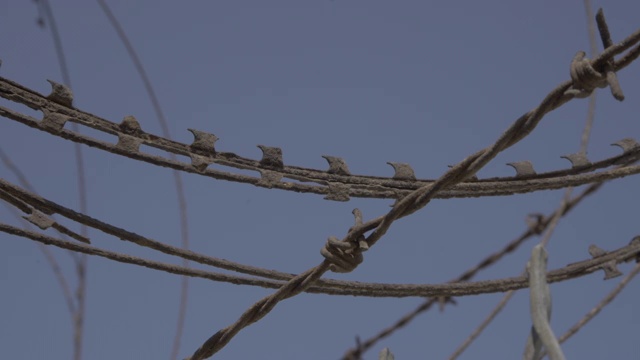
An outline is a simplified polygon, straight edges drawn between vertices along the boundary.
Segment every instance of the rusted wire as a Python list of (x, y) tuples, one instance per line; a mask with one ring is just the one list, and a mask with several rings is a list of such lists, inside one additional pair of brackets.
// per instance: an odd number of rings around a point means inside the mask
[[(97, 117), (72, 109), (64, 96), (50, 96), (45, 98), (38, 94), (30, 100), (36, 101), (26, 105), (45, 112), (42, 122), (1, 107), (1, 115), (72, 140), (159, 165), (177, 168), (183, 165), (159, 157), (143, 154), (138, 151), (142, 143), (182, 155), (190, 156), (193, 162), (180, 171), (215, 173), (217, 178), (250, 183), (262, 187), (301, 190), (297, 183), (281, 182), (283, 177), (299, 180), (306, 180), (299, 173), (300, 168), (289, 167), (285, 170), (281, 149), (262, 146), (263, 159), (258, 162), (248, 159), (240, 159), (233, 153), (216, 153), (211, 140), (209, 154), (195, 146), (200, 140), (196, 132), (194, 144), (188, 146), (142, 132), (139, 126), (133, 132), (125, 133), (126, 123), (118, 125), (106, 122), (100, 125), (113, 126), (107, 133), (118, 135), (119, 141), (115, 146), (76, 135), (63, 128), (66, 121), (77, 121), (81, 117), (87, 126), (95, 127)], [(580, 54), (576, 58), (573, 80), (563, 83), (550, 93), (537, 108), (523, 115), (492, 145), (472, 155), (448, 171), (437, 180), (426, 184), (415, 184), (417, 190), (405, 189), (403, 193), (393, 188), (383, 189), (386, 196), (399, 199), (390, 212), (383, 216), (353, 227), (342, 241), (350, 246), (347, 250), (356, 250), (355, 244), (359, 244), (360, 248), (373, 246), (386, 232), (396, 219), (409, 215), (427, 205), (431, 199), (463, 182), (467, 185), (475, 185), (475, 182), (465, 182), (499, 153), (522, 139), (534, 130), (544, 115), (572, 99), (583, 96), (602, 83), (600, 77), (585, 78), (584, 75), (593, 75), (616, 55), (635, 45), (640, 37), (640, 30), (617, 45), (610, 46), (599, 58), (588, 62)], [(311, 287), (316, 280), (334, 264), (336, 269), (349, 270), (351, 266), (345, 266), (325, 255), (327, 259), (316, 267), (295, 277), (273, 294), (254, 304), (237, 322), (213, 335), (192, 357), (198, 359), (209, 356), (224, 346), (241, 329), (265, 316), (279, 301), (295, 295)], [(339, 166), (327, 159), (334, 171), (324, 172), (310, 169), (315, 177), (309, 179), (322, 185), (303, 189), (308, 192), (317, 191), (334, 200), (348, 200), (353, 189), (351, 181), (362, 181), (363, 177), (352, 177), (345, 166)], [(623, 261), (636, 256), (640, 246), (635, 243), (586, 262), (598, 263), (597, 267), (580, 269), (586, 272), (596, 271), (607, 261)], [(635, 166), (596, 174), (578, 175), (569, 175), (574, 182), (577, 178), (603, 181), (612, 176), (624, 176), (637, 173)], [(228, 166), (259, 171), (261, 178), (246, 176), (239, 178), (234, 174), (206, 169), (213, 162)], [(473, 287), (473, 283), (445, 285), (452, 293), (432, 293), (426, 296), (455, 296), (457, 290), (469, 291)], [(627, 62), (614, 62), (612, 69), (617, 71), (639, 52), (637, 46), (623, 58)], [(0, 79), (0, 95), (14, 101), (19, 98), (15, 94), (4, 90), (4, 85), (11, 83)], [(354, 253), (333, 251), (340, 248), (337, 241), (328, 241), (329, 254)], [(513, 279), (503, 279), (498, 282), (507, 288), (514, 285)], [(578, 268), (581, 263), (569, 265), (565, 270), (572, 274)], [(562, 182), (554, 181), (555, 186), (565, 187), (575, 185), (569, 181)], [(477, 191), (470, 196), (488, 196), (490, 189), (485, 192)], [(556, 273), (550, 272), (548, 281), (558, 281)], [(78, 250), (87, 245), (69, 243)], [(526, 188), (529, 192), (532, 186), (527, 183)], [(371, 234), (362, 239), (365, 234), (372, 230)], [(530, 181), (540, 181), (546, 179), (533, 179)], [(58, 94), (54, 85), (54, 95)], [(325, 179), (338, 179), (333, 182)]]
[[(126, 117), (121, 124), (116, 124), (79, 110), (66, 107), (36, 92), (0, 77), (0, 96), (42, 111), (46, 114), (41, 121), (0, 106), (0, 115), (27, 125), (73, 141), (156, 165), (218, 179), (251, 184), (255, 186), (299, 192), (306, 192), (324, 195), (328, 199), (346, 201), (349, 197), (400, 198), (421, 187), (433, 184), (433, 180), (410, 180), (405, 176), (398, 176), (398, 172), (403, 173), (407, 170), (395, 162), (396, 174), (391, 178), (355, 175), (348, 175), (335, 164), (337, 158), (327, 157), (334, 166), (326, 171), (289, 166), (273, 167), (282, 160), (258, 161), (244, 158), (232, 153), (216, 152), (213, 146), (214, 135), (193, 130), (195, 139), (191, 146), (143, 132), (135, 117)], [(572, 161), (572, 168), (532, 175), (465, 181), (437, 194), (438, 198), (492, 196), (528, 192), (528, 182), (549, 181), (570, 175), (594, 171), (639, 156), (639, 147), (623, 154), (593, 163), (586, 160), (580, 163), (575, 163), (569, 155), (564, 157)], [(118, 137), (119, 143), (114, 145), (65, 129), (64, 124), (68, 121), (75, 122)], [(191, 164), (141, 152), (138, 147), (143, 144), (154, 147), (175, 155), (183, 155), (192, 159)], [(246, 170), (254, 170), (260, 177), (232, 173), (208, 168), (210, 163)], [(273, 148), (261, 147), (265, 151), (273, 156)], [(563, 96), (565, 103), (572, 96)], [(554, 189), (550, 182), (545, 189)], [(281, 181), (288, 178), (295, 181)], [(211, 140), (206, 140), (206, 134)]]
[[(300, 276), (312, 273), (308, 271), (293, 278), (294, 282), (298, 283), (297, 292), (301, 288), (310, 293), (323, 293), (333, 295), (342, 295), (376, 297), (448, 297), (500, 292), (521, 289), (528, 286), (527, 278), (523, 276), (510, 278), (473, 282), (463, 282), (439, 284), (393, 284), (340, 281), (333, 280), (328, 282), (329, 286), (323, 287), (305, 282)], [(127, 255), (120, 254), (81, 243), (62, 240), (41, 233), (18, 228), (10, 225), (0, 223), (0, 231), (10, 234), (80, 253), (100, 256), (120, 262), (138, 265), (175, 274), (202, 278), (241, 285), (250, 285), (268, 288), (281, 288), (285, 283), (279, 281), (259, 279), (234, 275), (222, 274), (172, 265)], [(559, 282), (586, 275), (598, 271), (613, 261), (619, 263), (635, 259), (640, 255), (640, 241), (633, 241), (628, 245), (609, 252), (602, 256), (587, 259), (548, 272), (548, 282)], [(330, 263), (326, 260), (321, 267), (329, 267)]]
[[(432, 184), (423, 187), (400, 199), (387, 214), (370, 222), (375, 224), (373, 232), (365, 238), (369, 248), (382, 238), (395, 220), (408, 215), (426, 206), (434, 196), (438, 192), (471, 177), (499, 153), (524, 138), (534, 130), (545, 114), (560, 106), (566, 98), (572, 98), (576, 96), (576, 92), (568, 93), (574, 84), (571, 80), (562, 84), (548, 94), (537, 108), (522, 116), (492, 145), (472, 155), (453, 167)], [(310, 285), (329, 269), (330, 265), (326, 259), (322, 264), (308, 270), (306, 274), (306, 279), (298, 277), (288, 283), (275, 293), (260, 300), (253, 305), (233, 324), (220, 330), (204, 342), (202, 346), (196, 350), (190, 359), (197, 360), (208, 358), (225, 346), (241, 329), (259, 320), (275, 307), (278, 302), (304, 291), (304, 284)], [(354, 229), (342, 240), (346, 243), (352, 243), (365, 233), (366, 224), (362, 224), (361, 229)], [(580, 80), (580, 87), (575, 89), (579, 91), (595, 88), (594, 84), (596, 80), (589, 78)], [(604, 61), (601, 55), (598, 61)], [(640, 41), (640, 30), (637, 36)], [(593, 60), (594, 65), (598, 60)], [(611, 54), (616, 53), (612, 49)]]

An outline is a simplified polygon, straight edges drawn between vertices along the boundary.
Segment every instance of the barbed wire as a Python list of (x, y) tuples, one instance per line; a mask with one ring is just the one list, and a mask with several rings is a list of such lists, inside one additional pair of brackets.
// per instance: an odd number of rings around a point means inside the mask
[[(7, 108), (0, 106), (0, 116), (15, 120), (26, 125), (46, 131), (69, 140), (156, 165), (224, 180), (251, 184), (259, 187), (283, 189), (298, 192), (322, 194), (327, 200), (348, 201), (350, 196), (369, 198), (381, 198), (398, 199), (421, 187), (433, 184), (430, 180), (410, 182), (393, 180), (370, 179), (365, 176), (336, 176), (323, 185), (310, 185), (302, 183), (280, 181), (283, 175), (276, 171), (259, 168), (249, 169), (261, 172), (262, 177), (254, 177), (242, 174), (235, 174), (213, 169), (202, 169), (202, 157), (195, 153), (182, 154), (196, 160), (190, 164), (136, 151), (129, 147), (137, 148), (139, 139), (120, 134), (122, 140), (115, 145), (102, 141), (62, 128), (66, 121), (61, 115), (48, 112), (44, 119), (40, 121)], [(623, 154), (592, 163), (583, 156), (573, 154), (564, 156), (576, 165), (569, 169), (540, 174), (488, 179), (461, 183), (437, 194), (436, 198), (463, 198), (512, 195), (544, 190), (552, 190), (572, 186), (577, 186), (626, 176), (638, 173), (638, 169), (599, 172), (598, 175), (583, 173), (640, 158), (640, 145), (633, 139), (627, 138), (613, 144), (623, 149)], [(0, 77), (0, 96), (10, 98), (16, 88), (5, 86), (10, 81)], [(295, 175), (296, 180), (307, 182), (323, 182), (320, 179)], [(136, 124), (135, 120), (129, 118), (122, 123), (127, 128)], [(361, 185), (350, 185), (356, 180), (360, 181)], [(59, 105), (47, 100), (47, 104)], [(520, 163), (512, 163), (518, 167)], [(131, 145), (132, 140), (136, 145)]]
[[(342, 295), (376, 297), (401, 297), (418, 296), (425, 297), (429, 296), (446, 297), (472, 295), (505, 291), (524, 288), (528, 286), (526, 277), (522, 277), (474, 282), (465, 282), (438, 284), (392, 284), (329, 280), (324, 280), (310, 287), (306, 291), (312, 293), (323, 293), (333, 295)], [(267, 288), (280, 288), (285, 282), (256, 279), (225, 274), (216, 273), (168, 264), (117, 253), (87, 245), (81, 242), (75, 242), (59, 239), (40, 233), (23, 229), (0, 223), (0, 231), (34, 240), (46, 244), (82, 253), (104, 257), (115, 261), (143, 266), (175, 274), (197, 277), (236, 284), (259, 286)], [(640, 252), (640, 242), (634, 238), (631, 244), (593, 259), (571, 264), (565, 267), (549, 272), (549, 282), (557, 282), (589, 274), (596, 271), (612, 262), (618, 263), (628, 261), (637, 257)], [(4, 191), (7, 183), (0, 179), (0, 189)], [(87, 215), (77, 214), (83, 217)]]
[[(620, 100), (624, 97), (614, 74), (640, 56), (640, 45), (634, 48), (617, 61), (612, 58), (632, 47), (640, 40), (640, 30), (618, 44), (609, 46), (597, 59), (590, 60), (580, 51), (571, 63), (572, 80), (560, 84), (533, 110), (520, 117), (494, 144), (468, 157), (435, 181), (419, 182), (408, 164), (391, 163), (397, 173), (391, 179), (350, 175), (345, 162), (340, 158), (325, 156), (331, 169), (322, 171), (283, 165), (282, 149), (259, 145), (264, 155), (260, 161), (242, 158), (232, 153), (217, 153), (214, 147), (215, 135), (191, 129), (195, 139), (190, 146), (143, 132), (138, 122), (132, 117), (125, 118), (121, 124), (112, 123), (72, 108), (73, 96), (68, 88), (52, 82), (53, 92), (46, 97), (8, 80), (0, 78), (0, 96), (43, 112), (45, 117), (41, 121), (0, 106), (0, 115), (70, 140), (157, 165), (205, 175), (224, 180), (250, 183), (257, 186), (323, 194), (330, 200), (346, 201), (352, 196), (391, 198), (397, 199), (392, 209), (385, 215), (363, 223), (361, 214), (356, 214), (356, 223), (341, 241), (331, 237), (323, 250), (324, 262), (290, 279), (286, 284), (278, 283), (279, 290), (254, 304), (235, 323), (211, 336), (193, 355), (191, 359), (201, 359), (210, 356), (229, 342), (241, 329), (262, 318), (282, 300), (311, 289), (326, 270), (349, 272), (362, 261), (362, 253), (382, 238), (395, 220), (418, 211), (436, 197), (468, 197), (491, 196), (574, 186), (640, 173), (639, 166), (630, 166), (593, 174), (580, 174), (593, 165), (584, 157), (574, 154), (566, 156), (574, 166), (565, 176), (536, 175), (531, 165), (523, 162), (512, 163), (517, 173), (516, 178), (503, 178), (498, 181), (471, 181), (479, 170), (498, 154), (530, 134), (546, 114), (573, 99), (588, 96), (595, 88), (609, 85), (614, 97)], [(637, 258), (640, 247), (640, 242), (635, 237), (631, 244), (620, 249), (548, 273), (548, 282), (560, 281), (593, 272), (611, 264)], [(429, 285), (423, 287), (424, 293), (402, 296), (435, 296), (446, 297), (509, 290), (528, 286), (527, 280), (521, 277), (473, 283)], [(102, 256), (112, 255), (107, 252), (85, 245), (52, 238), (44, 235), (1, 224), (2, 231), (86, 253), (93, 252)], [(82, 223), (98, 223), (86, 215), (73, 212), (64, 215), (58, 205), (38, 197), (20, 196), (11, 184), (3, 181), (1, 187), (6, 193), (30, 204), (56, 208), (58, 213)], [(118, 137), (118, 143), (114, 145), (63, 129), (67, 121), (76, 122)], [(139, 152), (142, 144), (192, 158), (191, 165)], [(617, 143), (624, 151), (624, 162), (637, 159), (638, 144), (630, 138)], [(220, 171), (206, 168), (212, 163), (261, 173), (259, 178)], [(405, 292), (410, 286), (389, 283), (388, 294), (400, 288)], [(315, 182), (321, 186), (306, 185), (295, 182), (282, 182), (282, 178)], [(129, 236), (149, 245), (145, 238), (129, 232)], [(109, 228), (108, 223), (97, 224), (115, 233), (126, 230)], [(460, 188), (479, 186), (472, 192)]]
[[(263, 158), (259, 161), (241, 157), (233, 153), (216, 151), (214, 144), (218, 139), (215, 135), (191, 129), (195, 141), (189, 145), (144, 132), (136, 119), (130, 116), (117, 124), (71, 107), (72, 95), (70, 91), (59, 84), (52, 83), (53, 90), (51, 95), (45, 96), (9, 80), (0, 77), (0, 96), (43, 112), (45, 117), (41, 121), (4, 107), (0, 107), (0, 115), (57, 136), (116, 154), (147, 162), (155, 165), (223, 180), (245, 183), (260, 187), (319, 194), (330, 200), (348, 201), (350, 196), (370, 198), (400, 198), (421, 187), (432, 184), (434, 180), (420, 180), (416, 178), (413, 170), (408, 164), (390, 163), (396, 171), (392, 178), (357, 175), (350, 174), (343, 159), (324, 155), (331, 167), (326, 171), (283, 165), (281, 148), (259, 146), (263, 153)], [(538, 174), (525, 162), (510, 163), (516, 170), (516, 176), (465, 181), (439, 193), (437, 198), (494, 196), (562, 188), (572, 175), (595, 171), (640, 156), (640, 146), (632, 139), (624, 139), (613, 144), (622, 147), (624, 154), (592, 163), (582, 154), (571, 154), (562, 156), (573, 164), (571, 168)], [(93, 128), (104, 133), (117, 136), (119, 140), (115, 145), (63, 128), (68, 121)], [(142, 144), (166, 151), (171, 154), (189, 157), (192, 163), (187, 163), (141, 152), (139, 148)], [(239, 174), (208, 168), (211, 163), (244, 170), (250, 170), (260, 173), (259, 177)], [(554, 108), (581, 94), (578, 90), (573, 89), (558, 100)], [(527, 113), (519, 119), (525, 119), (531, 113)], [(588, 180), (577, 180), (579, 185)], [(286, 178), (295, 181), (281, 181)]]
[[(519, 289), (527, 286), (525, 277), (486, 281), (474, 283), (470, 282), (454, 284), (418, 285), (413, 284), (375, 283), (321, 279), (306, 291), (312, 293), (323, 293), (333, 295), (342, 295), (376, 297), (388, 297), (435, 296), (446, 297), (505, 291), (504, 289)], [(202, 278), (235, 284), (259, 286), (267, 288), (279, 288), (285, 283), (281, 281), (272, 281), (204, 271), (177, 266), (117, 253), (78, 243), (54, 238), (43, 234), (16, 228), (4, 224), (0, 227), (1, 231), (28, 238), (43, 243), (82, 253), (101, 256), (117, 261), (143, 266), (176, 274)], [(46, 213), (53, 209), (59, 214), (111, 235), (172, 255), (190, 255), (189, 260), (209, 265), (212, 258), (151, 240), (115, 227), (58, 205), (36, 196), (32, 200), (25, 196), (26, 192), (0, 178), (0, 193), (6, 197), (8, 194), (39, 208)], [(584, 265), (577, 269), (569, 267), (558, 269), (550, 281), (562, 281), (575, 276), (583, 276), (597, 270), (601, 263), (597, 261), (590, 263), (586, 259)], [(606, 260), (620, 262), (634, 255), (621, 250), (616, 258)], [(268, 278), (281, 273), (266, 270), (266, 274), (258, 272)], [(288, 279), (294, 279), (296, 275), (286, 274)], [(232, 266), (229, 270), (235, 270)]]
[[(542, 233), (550, 224), (552, 219), (556, 216), (564, 216), (577, 206), (584, 199), (595, 192), (602, 187), (603, 183), (598, 183), (590, 186), (582, 192), (565, 203), (565, 206), (560, 207), (550, 214), (545, 216), (541, 214), (532, 214), (528, 220), (528, 225), (526, 230), (520, 235), (506, 244), (503, 248), (487, 256), (476, 264), (475, 266), (465, 271), (457, 277), (449, 281), (451, 283), (468, 281), (474, 277), (480, 271), (496, 263), (506, 255), (514, 251), (527, 240)], [(356, 346), (346, 351), (342, 358), (344, 360), (355, 360), (360, 359), (363, 353), (370, 349), (381, 340), (389, 336), (415, 319), (418, 315), (427, 311), (438, 302), (445, 305), (440, 299), (434, 298), (429, 298), (413, 310), (403, 316), (391, 325), (379, 331), (376, 335), (372, 336), (364, 341), (360, 341)]]
[[(349, 249), (335, 249), (332, 253), (337, 254), (338, 250), (342, 250), (342, 260), (354, 259), (363, 251), (367, 250), (382, 238), (395, 220), (413, 213), (426, 206), (438, 192), (471, 177), (499, 153), (518, 142), (532, 132), (546, 114), (575, 97), (587, 95), (597, 87), (601, 87), (604, 80), (613, 88), (615, 76), (602, 80), (603, 75), (594, 69), (608, 61), (616, 54), (640, 40), (640, 31), (637, 31), (635, 42), (625, 41), (607, 48), (602, 55), (592, 61), (585, 60), (583, 52), (579, 52), (574, 58), (571, 65), (572, 80), (561, 84), (544, 98), (538, 107), (522, 116), (500, 136), (496, 142), (488, 147), (475, 153), (453, 167), (432, 184), (423, 187), (398, 200), (387, 214), (361, 225), (356, 220), (356, 225), (349, 232), (342, 241)], [(211, 356), (222, 348), (242, 329), (266, 316), (280, 301), (298, 294), (308, 287), (332, 266), (331, 262), (326, 256), (325, 261), (293, 279), (273, 294), (261, 299), (244, 312), (236, 322), (212, 335), (191, 355), (190, 360), (200, 360)], [(327, 242), (326, 248), (337, 247), (331, 240)], [(365, 237), (366, 228), (374, 231)], [(612, 89), (616, 98), (615, 94), (619, 89)]]

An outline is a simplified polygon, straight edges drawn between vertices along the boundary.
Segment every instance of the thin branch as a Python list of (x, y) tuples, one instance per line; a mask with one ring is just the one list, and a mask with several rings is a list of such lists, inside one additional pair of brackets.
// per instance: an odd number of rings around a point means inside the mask
[[(481, 323), (463, 342), (454, 352), (449, 358), (451, 360), (455, 359), (463, 353), (471, 344), (488, 326), (506, 306), (514, 294), (514, 291), (507, 291), (499, 302)], [(569, 189), (565, 192), (565, 196), (559, 207), (549, 219), (542, 239), (539, 244), (543, 246), (548, 243), (559, 221), (570, 209), (574, 207), (576, 203), (570, 200), (571, 191)], [(587, 189), (577, 198), (580, 199), (585, 195), (593, 193), (596, 190)], [(526, 275), (526, 270), (522, 273)]]
[(581, 319), (569, 329), (558, 339), (560, 343), (563, 343), (574, 335), (583, 327), (596, 316), (610, 303), (617, 297), (638, 273), (640, 273), (640, 261), (616, 286), (612, 291), (608, 294), (593, 308)]
[(624, 277), (612, 291), (608, 294), (592, 309), (581, 319), (559, 338), (560, 343), (564, 342), (574, 335), (592, 319), (596, 316), (610, 303), (619, 295), (626, 286), (640, 271), (640, 263), (638, 263), (629, 273), (628, 275)]

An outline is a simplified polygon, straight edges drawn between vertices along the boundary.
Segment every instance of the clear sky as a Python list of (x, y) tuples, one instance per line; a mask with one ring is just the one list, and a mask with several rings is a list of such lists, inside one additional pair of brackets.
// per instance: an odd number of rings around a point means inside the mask
[[(470, 154), (492, 143), (518, 116), (534, 107), (556, 85), (569, 78), (569, 63), (577, 50), (589, 51), (584, 5), (579, 1), (294, 1), (108, 1), (145, 65), (177, 141), (191, 142), (190, 127), (218, 135), (217, 149), (259, 159), (258, 144), (282, 147), (286, 164), (324, 169), (327, 165), (320, 155), (342, 156), (354, 174), (392, 176), (387, 161), (410, 162), (419, 178), (434, 178)], [(352, 224), (352, 208), (359, 207), (367, 220), (386, 213), (392, 201), (359, 198), (346, 203), (325, 201), (318, 195), (283, 192), (184, 174), (192, 249), (212, 256), (288, 272), (301, 272), (322, 262), (320, 250), (329, 235), (343, 236)], [(394, 224), (388, 234), (365, 254), (365, 262), (350, 274), (329, 277), (375, 282), (440, 283), (451, 279), (523, 232), (527, 213), (549, 213), (559, 205), (564, 191), (546, 191), (509, 197), (434, 201), (421, 211)], [(175, 331), (180, 287), (180, 277), (91, 256), (89, 263), (84, 359), (168, 359)], [(266, 318), (242, 331), (216, 358), (223, 359), (337, 359), (354, 344), (355, 335), (367, 339), (424, 301), (419, 298), (379, 299), (303, 294), (280, 303)], [(76, 107), (118, 123), (125, 115), (135, 115), (146, 132), (161, 133), (141, 82), (123, 46), (95, 1), (51, 1), (70, 69)], [(30, 241), (0, 233), (0, 359), (69, 359), (72, 353), (72, 325), (60, 288), (39, 248)], [(179, 215), (171, 171), (86, 147), (89, 215), (169, 244), (179, 245)], [(589, 243), (608, 250), (626, 245), (638, 233), (638, 177), (628, 177), (607, 185), (560, 222), (548, 248), (550, 269), (587, 258)], [(37, 7), (32, 1), (0, 1), (0, 75), (44, 93), (50, 91), (46, 79), (62, 81), (50, 32), (37, 26)], [(79, 208), (72, 142), (0, 118), (0, 144), (43, 196), (73, 208)], [(446, 359), (497, 303), (502, 294), (460, 298), (456, 307), (430, 311), (379, 344), (364, 358), (375, 359), (380, 348), (389, 346), (398, 359)], [(531, 136), (499, 156), (478, 174), (481, 178), (514, 174), (507, 162), (530, 160), (539, 172), (570, 167), (560, 156), (578, 151), (588, 101), (577, 99), (546, 117)], [(632, 359), (639, 353), (640, 289), (636, 280), (589, 325), (563, 346), (568, 359)], [(249, 306), (273, 290), (192, 279), (181, 357), (189, 356), (211, 334), (232, 323)], [(640, 64), (635, 63), (619, 74), (627, 100), (619, 104), (607, 91), (598, 91), (596, 119), (588, 150), (591, 161), (621, 153), (610, 144), (628, 136), (640, 139)], [(520, 291), (498, 318), (460, 359), (519, 359), (530, 327), (528, 291)], [(552, 324), (557, 335), (563, 333), (620, 281), (604, 281), (600, 272), (580, 279), (550, 286), (554, 301)], [(594, 9), (603, 6), (615, 42), (640, 28), (640, 1), (593, 2)], [(537, 239), (532, 239), (502, 262), (477, 276), (477, 280), (519, 275)], [(95, 231), (90, 234), (95, 246), (167, 262), (181, 262)], [(69, 279), (74, 279), (73, 263), (63, 250), (52, 248)], [(18, 223), (4, 207), (0, 207), (1, 222)], [(0, 177), (16, 183), (16, 177), (0, 164)], [(116, 140), (83, 128), (84, 132), (111, 142)], [(29, 115), (36, 112), (10, 104)], [(619, 267), (628, 273), (631, 264)]]

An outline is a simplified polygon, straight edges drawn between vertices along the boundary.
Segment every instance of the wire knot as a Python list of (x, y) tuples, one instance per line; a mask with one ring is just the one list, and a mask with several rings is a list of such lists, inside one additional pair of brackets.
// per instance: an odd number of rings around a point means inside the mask
[(321, 250), (322, 256), (331, 263), (331, 271), (339, 273), (347, 273), (353, 271), (363, 260), (362, 250), (358, 243), (341, 241), (332, 235), (328, 239), (325, 245)]
[(586, 56), (586, 52), (580, 51), (574, 56), (570, 66), (570, 75), (574, 83), (573, 88), (577, 90), (584, 90), (576, 97), (588, 97), (595, 88), (605, 88), (608, 84), (606, 76), (602, 74), (592, 67), (591, 62)]

